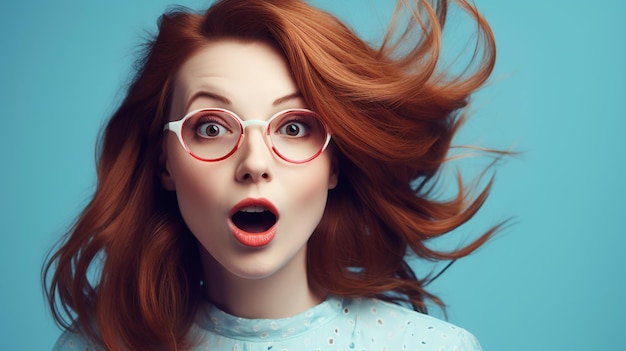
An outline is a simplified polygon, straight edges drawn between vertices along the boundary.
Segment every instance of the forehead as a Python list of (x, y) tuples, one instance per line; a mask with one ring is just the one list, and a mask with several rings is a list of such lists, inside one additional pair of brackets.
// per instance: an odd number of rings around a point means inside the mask
[(199, 94), (207, 93), (224, 97), (234, 106), (241, 104), (261, 104), (273, 101), (279, 97), (294, 93), (297, 89), (285, 60), (278, 51), (268, 44), (260, 41), (243, 41), (231, 39), (224, 39), (211, 42), (194, 53), (181, 67), (177, 73), (174, 83), (174, 105), (187, 110), (193, 106), (198, 107), (193, 97)]

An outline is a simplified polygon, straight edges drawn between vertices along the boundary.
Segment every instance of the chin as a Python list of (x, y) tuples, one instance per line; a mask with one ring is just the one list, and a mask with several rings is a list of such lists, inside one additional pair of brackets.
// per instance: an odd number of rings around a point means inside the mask
[(273, 265), (269, 265), (265, 266), (253, 265), (255, 266), (241, 267), (232, 267), (232, 269), (228, 269), (230, 273), (239, 278), (249, 280), (260, 280), (268, 278), (274, 275), (282, 267), (277, 267)]
[(232, 274), (240, 278), (254, 280), (264, 279), (279, 275), (282, 273), (289, 275), (289, 272), (297, 271), (301, 270), (306, 272), (306, 260), (305, 258), (306, 248), (303, 248), (296, 252), (291, 254), (284, 253), (278, 253), (270, 248), (265, 248), (268, 250), (261, 250), (240, 260), (236, 261), (234, 266), (228, 267), (224, 267)]
[(288, 275), (292, 272), (300, 271), (301, 274), (306, 274), (306, 245), (295, 252), (288, 253), (271, 244), (263, 248), (238, 250), (226, 250), (212, 254), (204, 247), (201, 248), (202, 254), (202, 259), (205, 267), (212, 271), (211, 275), (218, 280), (233, 278), (251, 280), (260, 280), (270, 278), (284, 273)]

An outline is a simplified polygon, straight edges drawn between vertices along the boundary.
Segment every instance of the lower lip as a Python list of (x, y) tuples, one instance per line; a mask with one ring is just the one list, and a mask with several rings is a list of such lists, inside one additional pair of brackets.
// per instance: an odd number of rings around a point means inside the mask
[(250, 247), (261, 247), (269, 244), (273, 239), (276, 233), (277, 228), (275, 224), (264, 232), (254, 233), (250, 233), (242, 230), (233, 224), (230, 220), (229, 224), (231, 232), (237, 241), (245, 246)]

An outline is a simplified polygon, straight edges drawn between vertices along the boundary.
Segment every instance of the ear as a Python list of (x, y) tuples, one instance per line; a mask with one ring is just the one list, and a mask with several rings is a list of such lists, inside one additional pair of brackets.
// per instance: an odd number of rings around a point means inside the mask
[(328, 188), (329, 190), (334, 189), (337, 185), (338, 184), (339, 168), (337, 158), (333, 155), (331, 162), (331, 166), (329, 175)]
[(173, 191), (175, 190), (175, 183), (174, 178), (171, 171), (170, 172), (170, 167), (165, 146), (165, 142), (160, 156), (159, 164), (159, 168), (162, 170), (160, 176), (162, 185), (166, 190)]
[(161, 176), (161, 182), (163, 187), (167, 190), (174, 191), (175, 189), (175, 184), (174, 179), (169, 169), (169, 164), (166, 160), (165, 164), (162, 169)]

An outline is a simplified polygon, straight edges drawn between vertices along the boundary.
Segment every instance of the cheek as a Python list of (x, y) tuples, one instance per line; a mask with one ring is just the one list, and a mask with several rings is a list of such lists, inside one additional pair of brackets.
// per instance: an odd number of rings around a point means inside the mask
[(219, 169), (212, 169), (215, 167), (193, 167), (178, 170), (176, 181), (176, 194), (179, 210), (186, 225), (191, 232), (198, 240), (201, 245), (213, 255), (216, 248), (224, 248), (230, 245), (229, 236), (214, 234), (228, 232), (228, 209), (225, 205), (229, 187), (224, 184), (227, 175)]
[(283, 196), (287, 197), (286, 201), (291, 204), (290, 209), (296, 219), (303, 224), (313, 225), (313, 229), (317, 226), (325, 209), (328, 192), (328, 183), (330, 168), (329, 162), (324, 160), (320, 160), (319, 164), (312, 164), (298, 172), (291, 177), (289, 182), (285, 181), (288, 185), (284, 189)]
[(298, 198), (299, 202), (305, 206), (309, 205), (312, 206), (319, 206), (321, 202), (325, 203), (327, 196), (328, 188), (326, 179), (324, 177), (324, 172), (318, 176), (308, 175), (310, 177), (299, 177), (297, 184), (294, 185), (288, 194)]
[(232, 177), (232, 173), (225, 169), (227, 167), (217, 167), (213, 164), (209, 163), (200, 162), (186, 155), (176, 155), (170, 159), (170, 171), (173, 181), (180, 211), (188, 226), (193, 228), (195, 222), (205, 221), (210, 213), (207, 209), (214, 208), (219, 204), (223, 202), (226, 190), (224, 183), (229, 177)]

